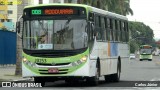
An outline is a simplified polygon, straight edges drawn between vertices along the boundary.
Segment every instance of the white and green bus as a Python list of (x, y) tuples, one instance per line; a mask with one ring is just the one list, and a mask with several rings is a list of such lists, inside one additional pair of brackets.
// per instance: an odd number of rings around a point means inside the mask
[(141, 45), (140, 48), (140, 61), (146, 60), (151, 61), (152, 61), (152, 46), (150, 45)]
[[(35, 81), (43, 84), (48, 81), (64, 80), (67, 82), (72, 82), (82, 80), (88, 82), (93, 85), (97, 85), (99, 80), (99, 76), (105, 76), (105, 80), (107, 81), (111, 80), (116, 82), (120, 80), (121, 66), (121, 61), (125, 59), (129, 59), (129, 51), (128, 42), (129, 38), (128, 23), (128, 19), (124, 16), (113, 13), (93, 7), (85, 5), (77, 4), (48, 4), (46, 5), (28, 6), (24, 8), (23, 15), (22, 14), (23, 22), (22, 38), (23, 46), (22, 73), (23, 77), (33, 77)], [(17, 32), (20, 33), (20, 22), (20, 17), (17, 23)]]

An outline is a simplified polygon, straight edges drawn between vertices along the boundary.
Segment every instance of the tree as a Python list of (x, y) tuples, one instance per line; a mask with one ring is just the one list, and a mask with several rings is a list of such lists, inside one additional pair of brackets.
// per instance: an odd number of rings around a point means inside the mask
[(116, 13), (123, 15), (128, 15), (129, 14), (133, 15), (133, 12), (131, 8), (130, 7), (130, 0), (117, 0), (119, 1), (115, 0), (78, 0), (78, 3), (90, 5), (98, 8), (110, 11)]
[(152, 29), (148, 26), (141, 22), (129, 22), (129, 28), (131, 35), (130, 33), (131, 38), (130, 36), (130, 42), (131, 52), (134, 53), (132, 52), (138, 49), (137, 44), (138, 46), (146, 44), (150, 45), (155, 46), (154, 34)]
[(108, 10), (112, 12), (119, 13), (117, 14), (125, 15), (125, 16), (129, 14), (133, 15), (133, 12), (131, 8), (130, 7), (130, 0), (117, 0), (119, 1), (115, 0), (111, 0), (113, 1), (109, 4), (109, 6)]

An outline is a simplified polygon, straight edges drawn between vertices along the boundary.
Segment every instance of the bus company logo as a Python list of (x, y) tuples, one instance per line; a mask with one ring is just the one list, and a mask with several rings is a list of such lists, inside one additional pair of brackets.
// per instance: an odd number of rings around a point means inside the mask
[(52, 66), (56, 65), (56, 63), (52, 62), (51, 64)]

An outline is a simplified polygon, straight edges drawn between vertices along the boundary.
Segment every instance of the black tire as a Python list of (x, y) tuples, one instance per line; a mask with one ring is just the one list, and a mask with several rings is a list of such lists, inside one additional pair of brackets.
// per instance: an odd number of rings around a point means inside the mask
[(148, 59), (148, 61), (152, 61), (152, 59)]
[(65, 83), (72, 85), (77, 84), (75, 83), (79, 83), (79, 80), (77, 80), (73, 78), (74, 79), (67, 79), (66, 78)]
[(100, 69), (96, 68), (96, 72), (95, 76), (91, 77), (89, 77), (86, 79), (87, 83), (93, 86), (97, 86), (99, 83), (99, 70)]
[(34, 77), (34, 83), (41, 83), (41, 86), (44, 87), (45, 85), (45, 80), (39, 77)]
[(140, 61), (143, 61), (141, 58)]
[(105, 78), (105, 82), (111, 82), (112, 80), (111, 79), (111, 75), (105, 75), (104, 78)]
[(115, 82), (119, 82), (120, 80), (121, 68), (121, 63), (119, 62), (118, 61), (117, 72), (116, 74), (112, 74), (111, 77), (112, 81)]

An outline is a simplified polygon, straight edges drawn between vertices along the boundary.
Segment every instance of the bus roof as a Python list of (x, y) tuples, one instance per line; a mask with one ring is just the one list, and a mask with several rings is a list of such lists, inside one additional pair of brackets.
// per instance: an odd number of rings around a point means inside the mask
[(128, 20), (127, 17), (126, 17), (122, 15), (111, 12), (97, 8), (93, 7), (90, 6), (94, 12), (95, 12), (106, 15), (116, 18), (127, 20)]
[(27, 6), (23, 9), (30, 8), (38, 7), (45, 6), (54, 6), (52, 5), (57, 6), (72, 6), (83, 7), (87, 9), (100, 14), (107, 15), (114, 18), (120, 18), (118, 19), (128, 20), (127, 17), (124, 16), (119, 14), (114, 13), (104, 10), (94, 7), (83, 4), (79, 4), (67, 3), (62, 4), (58, 3), (53, 3), (51, 4), (42, 4), (31, 6)]
[(48, 6), (54, 6), (52, 5), (57, 6), (72, 6), (83, 7), (87, 7), (87, 5), (82, 4), (78, 4), (66, 3), (62, 4), (58, 3), (54, 3), (50, 4), (41, 4), (37, 5), (25, 6), (25, 8), (31, 8), (35, 7)]

